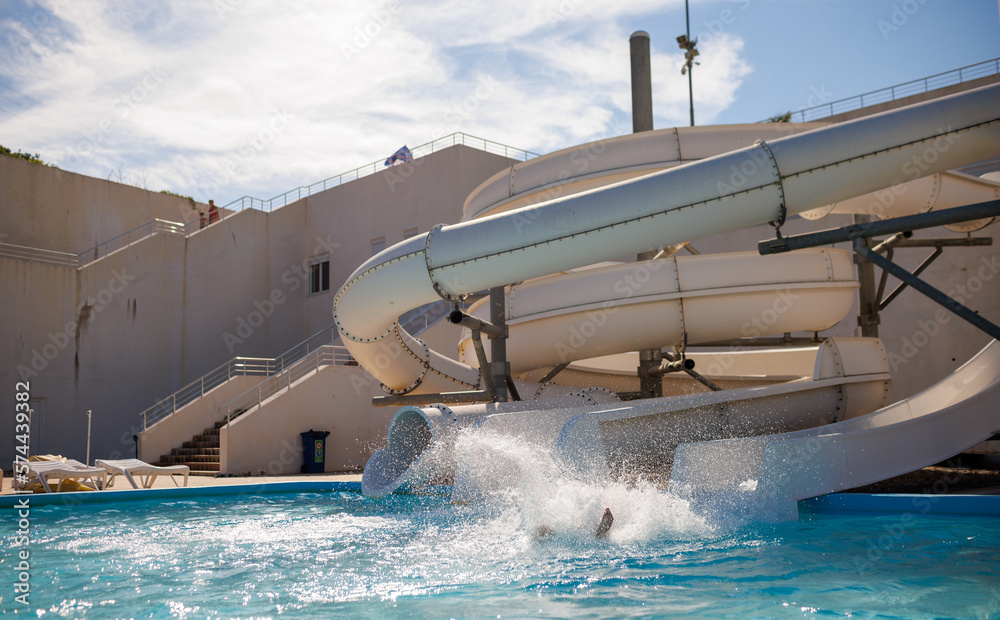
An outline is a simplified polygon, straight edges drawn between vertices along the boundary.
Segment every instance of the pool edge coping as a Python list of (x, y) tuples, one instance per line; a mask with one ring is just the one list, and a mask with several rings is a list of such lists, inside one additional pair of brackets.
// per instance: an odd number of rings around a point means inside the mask
[[(322, 480), (318, 481), (286, 481), (189, 487), (50, 493), (26, 493), (0, 496), (0, 508), (13, 508), (23, 506), (25, 498), (30, 506), (65, 505), (87, 505), (152, 500), (180, 500), (207, 497), (285, 493), (346, 492), (361, 493), (361, 483), (357, 481)], [(923, 514), (1000, 516), (1000, 495), (948, 494), (881, 494), (836, 493), (799, 501), (799, 515), (836, 515), (880, 513), (885, 514)], [(430, 495), (447, 495), (447, 488), (428, 489)]]

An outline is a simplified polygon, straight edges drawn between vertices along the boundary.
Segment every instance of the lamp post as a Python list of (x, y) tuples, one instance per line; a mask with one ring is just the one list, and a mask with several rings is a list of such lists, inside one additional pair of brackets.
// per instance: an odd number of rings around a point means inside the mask
[(87, 410), (86, 414), (88, 418), (87, 448), (86, 453), (86, 459), (85, 463), (89, 466), (90, 462), (90, 454), (91, 432), (91, 424), (92, 410)]
[(689, 82), (690, 122), (691, 126), (695, 126), (693, 100), (693, 85), (692, 81), (693, 65), (700, 64), (693, 60), (700, 54), (696, 48), (697, 40), (690, 37), (690, 21), (688, 0), (685, 0), (686, 24), (686, 34), (677, 37), (677, 41), (680, 49), (685, 50), (685, 61), (681, 71), (682, 75), (688, 74)]

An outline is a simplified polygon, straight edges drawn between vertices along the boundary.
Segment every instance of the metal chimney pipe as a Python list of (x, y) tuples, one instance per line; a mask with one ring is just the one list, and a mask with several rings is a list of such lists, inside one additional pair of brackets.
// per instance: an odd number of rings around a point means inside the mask
[[(653, 130), (653, 123), (651, 80), (650, 43), (649, 33), (642, 31), (635, 31), (630, 37), (633, 132), (636, 133)], [(662, 349), (639, 350), (640, 365), (637, 370), (640, 381), (640, 391), (643, 398), (661, 397), (663, 393), (660, 375), (652, 372), (662, 364)], [(658, 253), (658, 249), (637, 253), (637, 261), (650, 260)]]
[(630, 37), (631, 75), (632, 99), (633, 133), (653, 130), (653, 119), (651, 85), (650, 43), (649, 34), (644, 31), (635, 31)]

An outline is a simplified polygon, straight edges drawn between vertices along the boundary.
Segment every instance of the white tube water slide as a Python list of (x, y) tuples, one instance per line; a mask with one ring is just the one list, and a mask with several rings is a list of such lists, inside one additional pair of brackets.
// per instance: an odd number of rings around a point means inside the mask
[[(449, 226), (438, 226), (425, 235), (411, 238), (375, 256), (358, 269), (339, 292), (334, 303), (334, 316), (346, 345), (360, 364), (394, 393), (437, 392), (479, 387), (479, 370), (436, 353), (398, 327), (396, 318), (407, 310), (440, 298), (457, 299), (476, 291), (566, 272), (547, 295), (558, 300), (558, 292), (583, 289), (581, 275), (605, 277), (602, 294), (615, 287), (636, 263), (572, 272), (581, 267), (726, 231), (772, 221), (879, 190), (894, 182), (908, 166), (917, 166), (927, 174), (935, 174), (997, 156), (1000, 143), (1000, 87), (992, 86), (870, 117), (771, 140), (703, 160), (670, 167), (685, 160), (680, 153), (658, 171), (642, 175), (642, 165), (614, 172), (627, 180), (577, 193), (580, 187), (559, 189), (560, 182), (541, 182), (515, 200), (484, 199), (491, 207), (471, 214), (480, 218)], [(677, 312), (681, 326), (638, 342), (638, 331), (607, 340), (595, 339), (567, 355), (563, 348), (561, 361), (672, 343), (689, 329), (683, 309)], [(679, 260), (669, 269), (675, 286), (654, 291), (652, 301), (675, 301), (693, 291), (681, 282)], [(525, 326), (548, 317), (565, 317), (575, 311), (558, 304), (526, 314)], [(535, 359), (536, 350), (510, 359), (523, 370), (555, 361)], [(841, 279), (832, 277), (812, 288), (848, 288)], [(739, 285), (739, 279), (706, 288), (715, 292)], [(562, 197), (532, 205), (539, 192)], [(612, 300), (599, 295), (580, 304), (602, 305)], [(608, 179), (576, 178), (573, 183), (606, 183)], [(509, 175), (509, 194), (516, 194), (514, 169)], [(596, 170), (592, 177), (608, 176), (608, 171)], [(703, 337), (707, 340), (720, 338), (718, 331)], [(683, 147), (683, 134), (677, 132), (677, 144)], [(826, 329), (799, 325), (790, 329)], [(620, 297), (642, 297), (617, 291)], [(650, 327), (632, 319), (623, 322)], [(547, 330), (534, 331), (537, 340)]]

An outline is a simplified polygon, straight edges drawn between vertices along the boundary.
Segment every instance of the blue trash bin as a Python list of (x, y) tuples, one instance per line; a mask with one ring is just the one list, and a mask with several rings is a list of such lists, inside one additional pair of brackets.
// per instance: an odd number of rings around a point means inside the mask
[(315, 431), (311, 429), (309, 431), (300, 433), (303, 441), (303, 464), (301, 468), (301, 473), (323, 473), (325, 470), (325, 447), (326, 437), (331, 433), (328, 431)]

